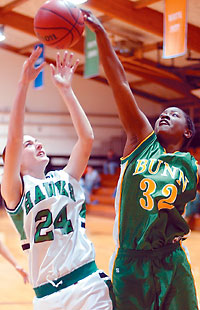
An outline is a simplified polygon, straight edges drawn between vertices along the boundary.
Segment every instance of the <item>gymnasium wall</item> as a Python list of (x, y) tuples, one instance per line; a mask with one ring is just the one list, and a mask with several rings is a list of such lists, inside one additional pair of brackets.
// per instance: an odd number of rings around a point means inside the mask
[[(44, 87), (38, 90), (34, 89), (32, 84), (30, 86), (27, 98), (25, 125), (25, 132), (36, 137), (43, 143), (48, 154), (55, 155), (69, 155), (76, 139), (76, 135), (73, 128), (69, 114), (62, 99), (51, 81), (49, 65), (46, 65), (44, 72)], [(95, 81), (85, 79), (78, 75), (74, 75), (73, 87), (76, 94), (83, 107), (86, 112), (94, 130), (95, 140), (92, 154), (105, 155), (108, 148), (111, 147), (121, 156), (125, 138), (123, 130), (117, 115), (117, 112), (112, 93), (109, 87)], [(0, 60), (1, 64), (0, 81), (0, 92), (1, 96), (0, 103), (0, 153), (6, 143), (6, 140), (10, 108), (17, 90), (17, 84), (20, 74), (22, 65), (26, 58), (4, 50), (0, 48)], [(158, 105), (140, 97), (137, 100), (142, 109), (150, 118), (159, 113), (161, 108)]]

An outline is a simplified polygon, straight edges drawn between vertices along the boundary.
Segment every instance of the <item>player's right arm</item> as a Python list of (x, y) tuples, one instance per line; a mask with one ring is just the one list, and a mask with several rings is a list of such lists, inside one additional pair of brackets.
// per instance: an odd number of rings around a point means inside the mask
[(73, 53), (69, 53), (65, 50), (64, 56), (62, 61), (61, 61), (59, 53), (57, 54), (56, 63), (56, 68), (51, 64), (52, 78), (55, 85), (58, 89), (69, 111), (74, 128), (77, 135), (77, 140), (73, 148), (67, 165), (62, 169), (77, 180), (79, 181), (88, 163), (88, 160), (91, 153), (94, 137), (92, 128), (86, 114), (83, 109), (78, 100), (72, 88), (72, 79), (79, 62), (78, 58), (74, 63), (73, 60)]
[(124, 151), (124, 156), (128, 155), (138, 144), (152, 132), (152, 128), (149, 122), (143, 112), (139, 108), (136, 102), (127, 80), (124, 69), (115, 52), (113, 48), (106, 32), (102, 25), (99, 21), (91, 12), (83, 11), (85, 14), (85, 21), (88, 26), (91, 30), (95, 32), (101, 61), (103, 65), (106, 76), (111, 87), (116, 101), (119, 115), (121, 121), (127, 136), (127, 140), (126, 145)]
[(37, 48), (39, 49), (34, 50), (29, 58), (24, 63), (20, 79), (18, 83), (17, 93), (13, 104), (11, 109), (9, 122), (7, 142), (4, 161), (4, 171), (2, 179), (1, 190), (1, 194), (7, 205), (10, 209), (14, 209), (19, 202), (22, 194), (22, 182), (20, 174), (21, 158), (22, 155), (23, 139), (24, 115), (25, 111), (25, 104), (28, 87), (31, 81), (35, 79), (45, 64), (44, 63), (35, 69), (34, 64), (41, 52), (41, 48)]

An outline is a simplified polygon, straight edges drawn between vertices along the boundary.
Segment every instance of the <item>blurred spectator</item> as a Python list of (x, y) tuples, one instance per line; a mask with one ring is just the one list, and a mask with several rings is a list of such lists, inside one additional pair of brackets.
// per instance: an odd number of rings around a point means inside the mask
[(112, 197), (115, 198), (116, 196), (117, 186), (116, 186), (113, 192)]
[(192, 147), (189, 149), (189, 153), (190, 152), (192, 156), (194, 156), (197, 161), (198, 161), (198, 164), (200, 164), (200, 146), (196, 146), (198, 147)]
[[(99, 174), (98, 171), (91, 166), (88, 166), (83, 176), (79, 182), (80, 182), (80, 184), (84, 190), (86, 199), (86, 203), (91, 203), (90, 196), (93, 190), (99, 188), (101, 184), (101, 179)], [(92, 202), (92, 203), (96, 203), (94, 202)]]
[(86, 188), (85, 187), (85, 175), (83, 175), (79, 181), (79, 183), (84, 191), (85, 196), (85, 200), (86, 204), (89, 204), (91, 202), (90, 199), (90, 194)]
[(188, 222), (189, 223), (190, 223), (193, 217), (200, 217), (200, 193), (198, 192), (197, 191), (196, 196), (194, 200), (189, 202), (186, 207), (185, 217)]
[(107, 158), (103, 165), (103, 173), (106, 174), (111, 174), (111, 175), (115, 174), (116, 171), (119, 166), (119, 160), (118, 156), (114, 153), (112, 149), (108, 150), (107, 154)]
[[(189, 225), (191, 224), (194, 217), (200, 217), (200, 194), (198, 191), (194, 200), (189, 202), (186, 207), (185, 215), (184, 216), (187, 221)], [(200, 163), (200, 146), (195, 147), (191, 148), (190, 147), (189, 151), (195, 158), (197, 161), (199, 165)]]
[(101, 179), (99, 174), (98, 171), (91, 166), (88, 166), (86, 171), (85, 178), (85, 187), (88, 191), (90, 194), (94, 188), (95, 189), (99, 188), (101, 183)]

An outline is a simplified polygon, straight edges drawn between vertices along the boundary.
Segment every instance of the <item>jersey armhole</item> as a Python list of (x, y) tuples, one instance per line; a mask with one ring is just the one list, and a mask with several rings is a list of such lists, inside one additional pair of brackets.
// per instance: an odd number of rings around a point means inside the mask
[(10, 214), (14, 214), (13, 215), (18, 213), (22, 206), (22, 205), (24, 198), (24, 182), (22, 177), (22, 194), (19, 202), (14, 209), (10, 209), (7, 205), (5, 201), (6, 200), (3, 200), (6, 211)]
[(129, 161), (131, 160), (139, 154), (146, 146), (151, 144), (153, 140), (157, 139), (157, 138), (154, 131), (152, 131), (152, 133), (145, 138), (130, 154), (124, 157), (121, 157), (120, 160), (121, 160), (121, 164), (125, 163), (128, 159)]

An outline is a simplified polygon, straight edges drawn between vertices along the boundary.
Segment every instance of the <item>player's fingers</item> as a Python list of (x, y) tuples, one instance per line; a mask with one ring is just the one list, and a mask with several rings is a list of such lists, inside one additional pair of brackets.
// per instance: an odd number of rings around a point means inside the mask
[(84, 15), (85, 15), (89, 16), (91, 13), (91, 11), (89, 10), (81, 9), (81, 10), (83, 14)]
[(64, 53), (63, 62), (63, 66), (65, 66), (67, 62), (68, 52), (69, 51), (65, 51)]
[(68, 67), (72, 67), (72, 63), (73, 55), (75, 54), (71, 53), (70, 54), (68, 58), (68, 60), (66, 64)]
[(90, 21), (90, 20), (92, 17), (92, 12), (88, 10), (81, 9), (81, 10), (83, 14), (84, 20), (86, 21)]
[(73, 72), (75, 72), (77, 68), (80, 61), (81, 60), (77, 59), (72, 68)]
[(24, 282), (25, 284), (29, 283), (29, 280), (27, 274), (24, 278)]
[(86, 24), (87, 24), (90, 29), (94, 31), (95, 22), (91, 16), (90, 15), (86, 15), (85, 13), (84, 18), (84, 20)]
[(54, 65), (52, 64), (50, 64), (51, 75), (54, 76), (55, 75), (55, 71), (56, 69)]
[(61, 62), (60, 57), (60, 53), (58, 52), (56, 56), (56, 64), (58, 71), (61, 67)]
[(34, 63), (41, 53), (42, 50), (43, 49), (38, 46), (35, 50), (33, 50), (29, 58), (29, 62), (32, 63)]
[(45, 65), (45, 63), (43, 63), (36, 68), (35, 69), (36, 74), (38, 75)]
[(37, 71), (41, 71), (43, 69), (46, 64), (46, 62), (43, 62), (43, 63), (39, 65), (36, 69)]
[(25, 285), (27, 282), (27, 277), (25, 276), (23, 277), (24, 283)]

